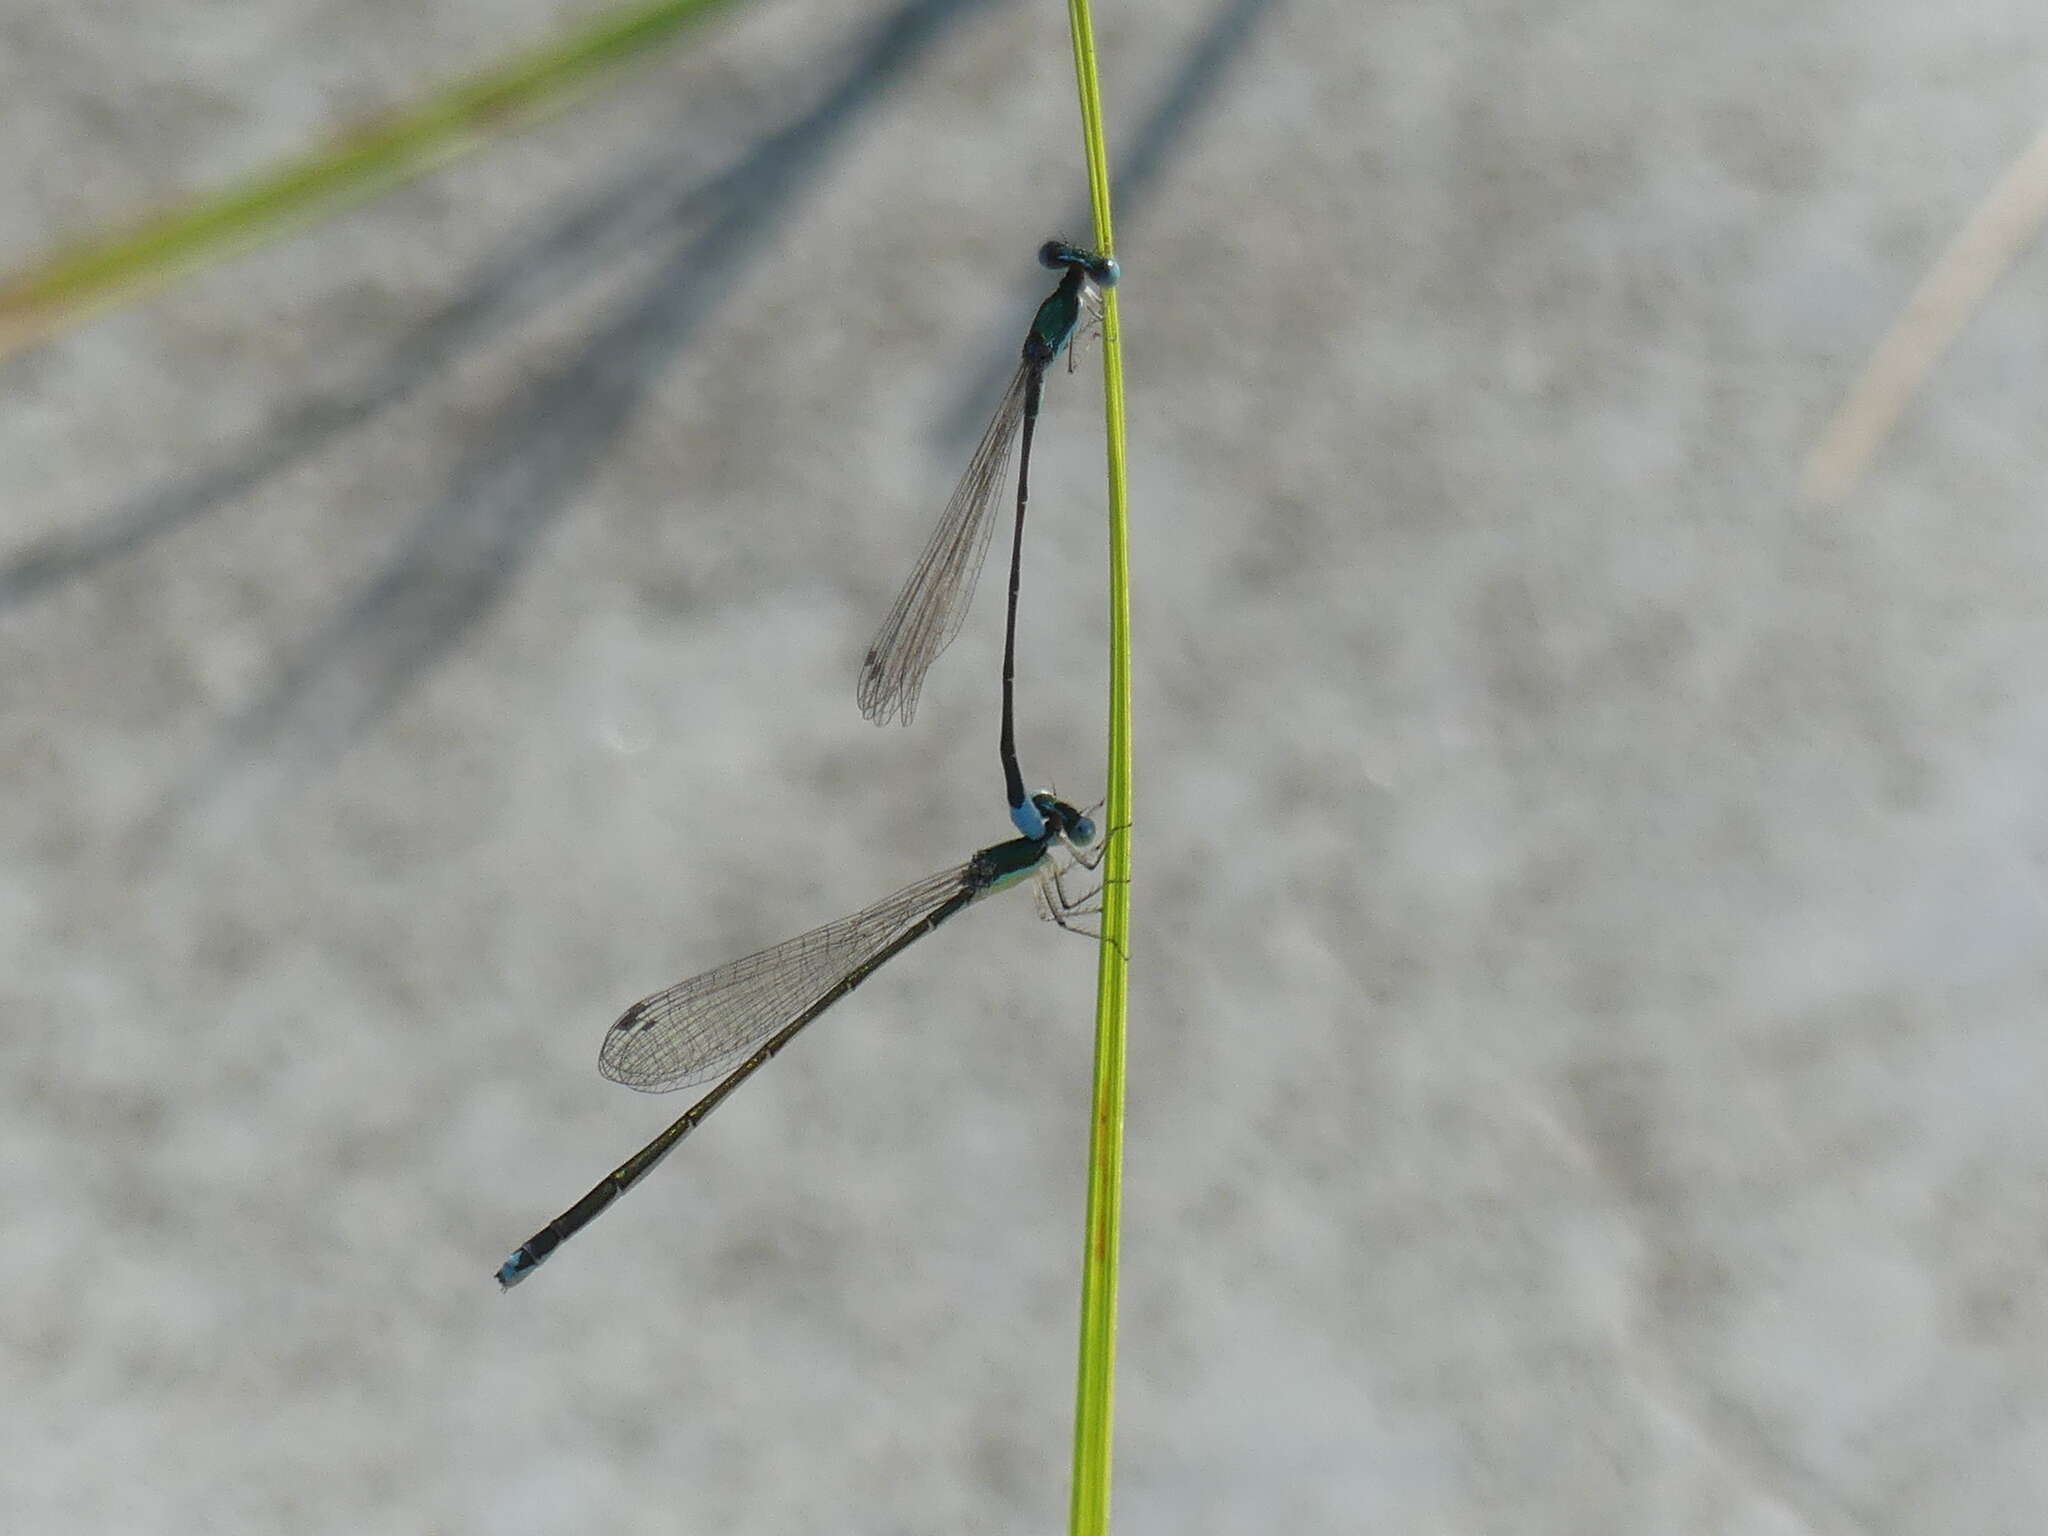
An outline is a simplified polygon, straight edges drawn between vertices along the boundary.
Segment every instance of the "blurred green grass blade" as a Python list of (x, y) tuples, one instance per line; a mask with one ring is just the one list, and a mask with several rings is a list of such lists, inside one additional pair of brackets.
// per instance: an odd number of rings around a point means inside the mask
[(346, 129), (314, 153), (269, 169), (221, 192), (195, 199), (120, 232), (63, 249), (0, 281), (0, 357), (182, 274), (387, 190), (576, 100), (594, 86), (603, 72), (647, 52), (728, 0), (660, 0), (608, 13), (562, 39), (446, 89), (423, 103)]
[[(1104, 291), (1103, 355), (1108, 479), (1111, 656), (1106, 825), (1108, 839), (1102, 891), (1102, 942), (1099, 947), (1096, 1035), (1070, 1521), (1073, 1536), (1104, 1536), (1109, 1525), (1113, 1433), (1124, 1122), (1132, 822), (1131, 654), (1125, 420), (1117, 286)], [(1113, 253), (1109, 174), (1089, 0), (1068, 0), (1097, 249)]]

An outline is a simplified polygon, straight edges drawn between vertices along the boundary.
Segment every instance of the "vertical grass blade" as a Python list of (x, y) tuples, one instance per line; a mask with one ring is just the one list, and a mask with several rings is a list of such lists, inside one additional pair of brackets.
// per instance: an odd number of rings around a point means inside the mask
[[(1095, 1057), (1082, 1288), (1070, 1529), (1077, 1536), (1099, 1536), (1108, 1530), (1111, 1485), (1124, 1114), (1133, 784), (1131, 733), (1130, 627), (1124, 402), (1119, 327), (1119, 288), (1105, 290), (1103, 348), (1109, 522), (1110, 680), (1106, 826), (1109, 830), (1103, 889), (1103, 941), (1099, 948)], [(1090, 0), (1069, 0), (1069, 13), (1094, 222), (1094, 247), (1108, 255), (1114, 252), (1109, 176)]]

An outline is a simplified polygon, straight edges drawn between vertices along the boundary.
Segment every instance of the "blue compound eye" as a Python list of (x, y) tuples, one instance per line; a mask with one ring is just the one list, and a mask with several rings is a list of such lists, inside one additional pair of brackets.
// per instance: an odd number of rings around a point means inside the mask
[(1091, 273), (1091, 277), (1098, 287), (1105, 288), (1115, 287), (1120, 279), (1120, 265), (1113, 256), (1106, 256), (1099, 259)]
[(1085, 846), (1093, 842), (1096, 835), (1096, 828), (1092, 819), (1084, 815), (1078, 815), (1071, 820), (1068, 831), (1068, 837), (1074, 843)]
[(1065, 266), (1073, 254), (1073, 248), (1060, 240), (1048, 240), (1039, 248), (1038, 259), (1041, 265), (1049, 269)]

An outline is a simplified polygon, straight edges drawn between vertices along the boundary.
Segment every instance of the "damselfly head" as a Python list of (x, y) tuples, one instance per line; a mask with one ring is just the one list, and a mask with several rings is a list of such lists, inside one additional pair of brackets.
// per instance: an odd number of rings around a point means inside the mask
[(1096, 826), (1090, 817), (1071, 804), (1059, 799), (1049, 791), (1032, 795), (1032, 801), (1046, 821), (1048, 828), (1056, 832), (1064, 841), (1083, 847), (1090, 845), (1096, 837)]
[(1071, 268), (1080, 270), (1099, 288), (1115, 287), (1120, 278), (1120, 267), (1114, 257), (1100, 254), (1061, 240), (1047, 240), (1040, 248), (1038, 258), (1042, 266), (1051, 269)]

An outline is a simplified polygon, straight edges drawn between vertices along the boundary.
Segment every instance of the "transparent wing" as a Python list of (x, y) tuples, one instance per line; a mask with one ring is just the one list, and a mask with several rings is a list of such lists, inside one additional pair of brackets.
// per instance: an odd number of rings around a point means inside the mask
[(912, 720), (925, 673), (956, 635), (965, 618), (990, 541), (998, 492), (1004, 483), (1024, 405), (1029, 365), (1020, 365), (921, 556), (865, 655), (857, 695), (863, 715), (881, 725), (898, 716), (906, 726)]
[(608, 1079), (645, 1091), (665, 1091), (709, 1080), (753, 1051), (762, 1041), (814, 1004), (906, 930), (963, 890), (972, 865), (964, 864), (913, 884), (853, 915), (669, 987), (634, 1004), (609, 1028), (600, 1050), (600, 1071)]

